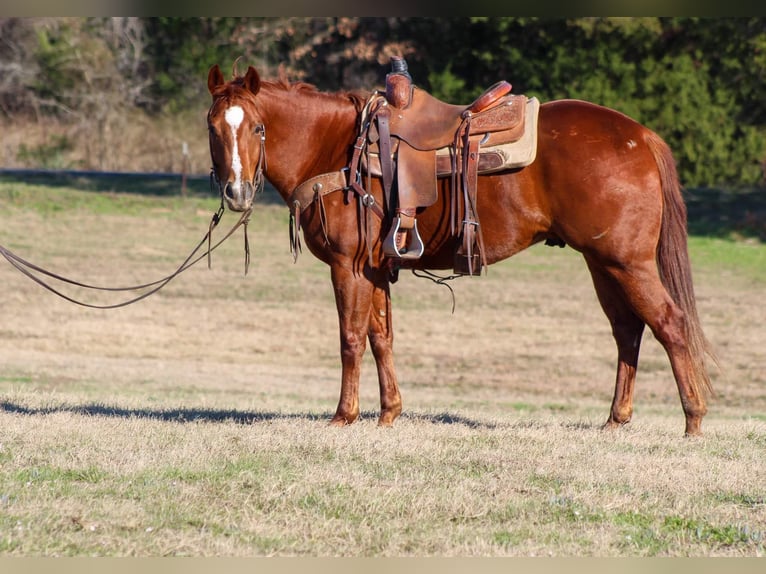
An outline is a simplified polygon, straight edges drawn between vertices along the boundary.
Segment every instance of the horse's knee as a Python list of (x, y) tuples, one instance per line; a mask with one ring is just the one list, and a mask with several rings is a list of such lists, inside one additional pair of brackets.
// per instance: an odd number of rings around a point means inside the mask
[(366, 336), (360, 336), (354, 333), (346, 333), (341, 336), (341, 354), (343, 358), (356, 359), (360, 358), (364, 353), (366, 349)]

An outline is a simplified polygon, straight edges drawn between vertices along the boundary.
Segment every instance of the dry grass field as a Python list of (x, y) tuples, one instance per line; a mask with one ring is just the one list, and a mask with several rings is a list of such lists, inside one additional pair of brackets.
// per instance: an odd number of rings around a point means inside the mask
[[(600, 431), (611, 401), (616, 351), (583, 262), (573, 250), (537, 246), (490, 269), (486, 277), (455, 280), (456, 311), (448, 289), (404, 273), (393, 289), (397, 360), (405, 412), (392, 430), (376, 427), (377, 385), (371, 357), (361, 378), (363, 420), (343, 430), (326, 426), (338, 398), (340, 374), (337, 325), (328, 269), (305, 252), (294, 266), (288, 250), (286, 208), (268, 201), (258, 207), (249, 229), (253, 263), (247, 276), (243, 274), (242, 236), (238, 233), (213, 254), (212, 270), (200, 263), (148, 300), (111, 311), (80, 308), (55, 296), (0, 262), (0, 556), (764, 556), (766, 550), (766, 247), (757, 241), (693, 238), (691, 245), (700, 316), (724, 368), (713, 376), (717, 391), (699, 439), (683, 439), (684, 417), (666, 357), (649, 332), (644, 337), (633, 423), (615, 432)], [(169, 274), (203, 235), (217, 205), (215, 199), (142, 196), (0, 182), (1, 244), (39, 265), (83, 281), (114, 286), (140, 283)], [(122, 296), (66, 291), (94, 302), (116, 302)], [(220, 229), (237, 220), (227, 213)]]

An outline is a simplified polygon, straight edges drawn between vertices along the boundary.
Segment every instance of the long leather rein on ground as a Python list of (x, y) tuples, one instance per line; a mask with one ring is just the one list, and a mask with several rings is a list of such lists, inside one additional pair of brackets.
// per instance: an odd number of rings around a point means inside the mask
[[(127, 287), (106, 287), (92, 285), (73, 280), (51, 272), (31, 263), (17, 255), (0, 244), (0, 254), (19, 271), (43, 287), (64, 299), (80, 306), (99, 309), (112, 309), (126, 306), (139, 301), (157, 292), (165, 286), (172, 280), (204, 258), (208, 257), (208, 268), (211, 264), (210, 254), (234, 233), (240, 226), (244, 226), (245, 232), (245, 273), (247, 273), (249, 262), (249, 244), (247, 236), (247, 223), (252, 212), (252, 208), (245, 211), (237, 222), (225, 236), (212, 246), (212, 232), (221, 220), (224, 209), (223, 204), (213, 216), (206, 234), (191, 253), (173, 273), (161, 279), (145, 284)], [(40, 274), (61, 282), (83, 288), (97, 291), (124, 292), (140, 291), (145, 289), (149, 290), (126, 301), (114, 304), (104, 305), (93, 304), (78, 300), (61, 292), (35, 274)], [(205, 252), (194, 258), (207, 241), (208, 247)]]

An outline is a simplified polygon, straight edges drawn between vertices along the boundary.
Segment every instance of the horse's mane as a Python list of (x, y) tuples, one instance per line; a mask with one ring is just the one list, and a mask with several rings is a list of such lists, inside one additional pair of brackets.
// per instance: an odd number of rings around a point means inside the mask
[[(283, 91), (289, 93), (305, 94), (311, 96), (327, 99), (333, 99), (339, 101), (351, 101), (358, 113), (361, 111), (371, 93), (363, 90), (328, 92), (321, 91), (315, 86), (311, 84), (303, 82), (296, 82), (285, 84), (279, 81), (262, 80), (261, 85), (261, 89), (266, 89), (272, 91)], [(224, 97), (232, 94), (232, 87), (242, 88), (244, 84), (243, 77), (233, 78), (229, 83), (217, 87), (213, 94), (216, 97)]]
[[(284, 65), (280, 64), (277, 79), (261, 79), (261, 89), (306, 95), (319, 98), (343, 102), (350, 101), (357, 112), (361, 112), (370, 95), (370, 91), (360, 90), (345, 90), (333, 92), (320, 91), (315, 85), (301, 81), (291, 81), (288, 77)], [(245, 75), (239, 73), (237, 67), (238, 60), (233, 64), (232, 76), (231, 80), (220, 86), (214, 91), (214, 96), (220, 97), (231, 93), (232, 88), (244, 88)]]
[[(288, 92), (310, 95), (322, 98), (336, 99), (341, 101), (346, 100), (351, 101), (357, 111), (361, 111), (370, 95), (370, 91), (358, 90), (344, 90), (332, 92), (327, 92), (319, 90), (316, 85), (301, 81), (292, 81), (288, 78), (283, 65), (280, 64), (278, 76), (275, 80), (262, 80), (262, 87), (269, 87), (266, 89), (281, 90)], [(242, 82), (245, 77), (238, 77), (234, 80)]]

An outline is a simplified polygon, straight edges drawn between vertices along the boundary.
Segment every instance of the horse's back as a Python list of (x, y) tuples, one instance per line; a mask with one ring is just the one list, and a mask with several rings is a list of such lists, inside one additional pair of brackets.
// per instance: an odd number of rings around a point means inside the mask
[(551, 121), (558, 122), (568, 120), (572, 122), (607, 122), (607, 126), (614, 127), (623, 126), (644, 131), (648, 129), (631, 117), (615, 109), (583, 100), (575, 99), (560, 99), (544, 102), (540, 108), (540, 122)]
[[(649, 148), (645, 146), (645, 138), (653, 133), (648, 128), (619, 111), (582, 100), (565, 99), (548, 102), (542, 105), (540, 111), (538, 131), (541, 145), (544, 151), (559, 150), (568, 154), (576, 153), (590, 162), (624, 158), (634, 161), (638, 158), (653, 160)], [(551, 158), (558, 154), (554, 152), (547, 157)]]

